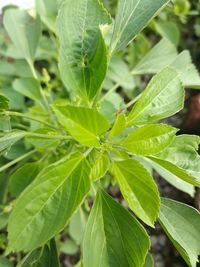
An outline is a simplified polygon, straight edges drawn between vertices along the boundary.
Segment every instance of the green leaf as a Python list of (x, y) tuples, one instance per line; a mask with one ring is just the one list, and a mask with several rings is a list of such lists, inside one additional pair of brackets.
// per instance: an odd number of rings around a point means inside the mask
[(133, 40), (136, 36), (148, 23), (161, 9), (165, 5), (170, 1), (166, 0), (157, 0), (152, 2), (151, 0), (119, 0), (118, 4), (117, 13), (115, 21), (113, 34), (111, 42), (111, 52), (125, 48), (131, 40)]
[(154, 122), (170, 116), (176, 113), (183, 108), (184, 102), (184, 96), (185, 98), (184, 90), (179, 79), (177, 71), (173, 69), (169, 68), (165, 68), (156, 75), (152, 79), (142, 94), (138, 102), (137, 102), (128, 116), (127, 121), (128, 126)]
[(156, 154), (164, 149), (168, 146), (169, 146), (175, 136), (177, 129), (167, 125), (163, 124), (149, 124), (151, 125), (146, 125), (136, 129), (131, 132), (126, 139), (122, 141), (121, 145), (125, 147), (128, 151), (134, 154), (143, 155), (149, 155)]
[(47, 243), (44, 247), (35, 250), (28, 254), (22, 261), (17, 267), (40, 267), (59, 267), (60, 265), (58, 260), (58, 256), (57, 251), (56, 244), (53, 238), (48, 245)]
[(61, 160), (51, 165), (43, 170), (25, 191), (21, 194), (16, 203), (16, 205), (9, 219), (8, 228), (9, 251), (30, 251), (42, 245), (62, 230), (81, 203), (90, 189), (89, 172), (89, 167), (82, 154), (76, 153), (67, 158)]
[(143, 267), (154, 267), (154, 262), (153, 258), (149, 253), (146, 258), (145, 263)]
[(185, 87), (200, 89), (200, 76), (195, 66), (192, 62), (191, 56), (189, 52), (190, 51), (185, 50), (177, 56), (177, 58), (172, 62), (171, 66), (175, 68), (180, 75), (180, 78), (182, 82)]
[(149, 246), (149, 239), (144, 229), (130, 213), (103, 191), (99, 191), (96, 197), (96, 199), (89, 217), (85, 233), (83, 245), (83, 266), (86, 267), (92, 266), (113, 267), (113, 266), (120, 267), (125, 266), (142, 267), (144, 263)]
[(200, 186), (200, 157), (197, 151), (200, 142), (200, 138), (198, 136), (186, 135), (182, 135), (176, 137), (172, 143), (156, 157), (151, 157), (151, 161), (152, 160), (183, 180), (191, 184), (196, 186)]
[(41, 28), (40, 21), (38, 17), (35, 18), (30, 15), (27, 11), (18, 9), (7, 9), (4, 15), (4, 21), (3, 19), (4, 26), (8, 33), (8, 34), (15, 46), (25, 59), (29, 60), (33, 60), (34, 58), (39, 39), (40, 38)]
[(9, 101), (5, 96), (1, 95), (0, 96), (0, 110), (5, 110), (9, 109)]
[(99, 140), (99, 136), (108, 130), (109, 126), (108, 120), (95, 109), (91, 108), (78, 107), (67, 105), (69, 106), (54, 106), (53, 108), (59, 121), (63, 127), (67, 130), (72, 137), (82, 144), (86, 146), (90, 146), (99, 147), (100, 145)]
[(168, 170), (164, 168), (160, 165), (158, 165), (155, 161), (151, 161), (151, 165), (161, 177), (162, 177), (169, 183), (173, 186), (177, 188), (177, 189), (182, 191), (188, 194), (192, 197), (194, 197), (195, 193), (195, 187), (192, 185), (188, 183), (183, 180), (182, 180), (178, 177)]
[(56, 32), (56, 19), (58, 11), (58, 4), (56, 0), (36, 0), (35, 3), (37, 12), (40, 16), (42, 21), (48, 28), (54, 32)]
[(158, 157), (151, 157), (153, 156), (149, 157), (148, 158), (170, 172), (184, 181), (195, 186), (196, 186), (200, 187), (200, 179), (195, 177), (188, 173), (185, 169), (181, 168), (169, 161), (157, 158)]
[(11, 262), (10, 263), (8, 259), (2, 256), (0, 256), (0, 267), (13, 267), (13, 265)]
[[(45, 136), (45, 138), (43, 138), (35, 136), (28, 136), (26, 139), (26, 141), (34, 146), (37, 150), (41, 151), (45, 151), (49, 149), (55, 148), (60, 144), (60, 140), (58, 139), (51, 139), (51, 137), (58, 135), (58, 132), (56, 130), (49, 128), (40, 128), (33, 132), (33, 134), (44, 134)], [(49, 135), (49, 139), (48, 137)]]
[(5, 136), (1, 137), (0, 138), (0, 152), (1, 152), (12, 146), (12, 145), (21, 139), (26, 135), (26, 133), (22, 131), (11, 131), (13, 132), (6, 133)]
[(168, 199), (162, 199), (161, 210), (159, 216), (159, 221), (164, 230), (174, 245), (186, 262), (190, 267), (195, 267), (198, 260), (198, 255), (200, 255), (200, 213), (195, 209), (187, 205)]
[(163, 68), (164, 68), (169, 65), (173, 62), (177, 55), (176, 47), (169, 41), (168, 40), (164, 38), (151, 49), (137, 64), (134, 69), (134, 72), (138, 74), (153, 74), (158, 72)]
[(126, 119), (124, 114), (120, 114), (118, 115), (117, 115), (116, 119), (112, 128), (109, 134), (110, 137), (119, 136), (122, 134), (126, 127)]
[(33, 162), (31, 163), (27, 163), (22, 166), (15, 171), (13, 172), (9, 178), (9, 191), (13, 197), (18, 197), (21, 193), (35, 178), (39, 172), (40, 168), (40, 166), (39, 162)]
[(108, 71), (106, 77), (107, 81), (111, 81), (126, 89), (132, 90), (135, 86), (135, 82), (133, 76), (130, 71), (128, 65), (122, 58), (118, 57), (114, 56), (116, 57), (112, 57), (109, 66)]
[(83, 209), (80, 208), (74, 215), (71, 219), (69, 226), (69, 234), (72, 239), (76, 241), (76, 244), (80, 245), (83, 239), (83, 237), (87, 220), (87, 216)]
[(179, 45), (180, 39), (180, 31), (178, 26), (177, 23), (175, 23), (171, 21), (167, 21), (161, 22), (159, 21), (158, 23), (154, 21), (155, 29), (162, 37), (166, 38), (177, 46)]
[(14, 80), (13, 85), (14, 90), (23, 95), (35, 101), (39, 101), (39, 103), (42, 99), (42, 97), (40, 91), (40, 86), (39, 81), (33, 78), (20, 78), (22, 79), (18, 79)]
[(141, 163), (133, 159), (118, 161), (113, 162), (112, 171), (115, 177), (119, 184), (121, 192), (129, 207), (139, 218), (147, 224), (153, 227), (158, 215), (160, 206), (160, 200), (158, 190), (156, 185), (152, 177), (148, 171), (144, 167)]
[(109, 168), (110, 164), (110, 161), (108, 155), (104, 153), (98, 152), (96, 158), (95, 158), (93, 163), (92, 164), (91, 170), (90, 177), (92, 181), (96, 181), (103, 177), (107, 172)]
[[(67, 88), (75, 94), (77, 94), (86, 100), (90, 100), (94, 98), (99, 91), (106, 74), (107, 68), (107, 49), (101, 32), (99, 26), (106, 24), (111, 22), (111, 18), (106, 10), (103, 6), (102, 2), (98, 0), (63, 0), (60, 9), (57, 21), (57, 27), (61, 45), (60, 52), (59, 66), (62, 78)], [(74, 14), (78, 14), (75, 17)]]

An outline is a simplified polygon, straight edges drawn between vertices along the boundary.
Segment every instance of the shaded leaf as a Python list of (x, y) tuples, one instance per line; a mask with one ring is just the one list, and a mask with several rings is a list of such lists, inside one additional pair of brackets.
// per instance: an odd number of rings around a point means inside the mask
[(15, 143), (21, 139), (26, 135), (26, 133), (22, 131), (11, 131), (13, 132), (6, 133), (5, 136), (1, 137), (0, 138), (0, 152), (1, 152), (10, 147)]
[(173, 62), (177, 55), (176, 47), (169, 41), (168, 40), (164, 38), (151, 49), (137, 64), (134, 69), (134, 71), (138, 74), (153, 74), (158, 72), (163, 68), (164, 68), (169, 65)]
[(41, 101), (42, 99), (42, 97), (40, 91), (40, 86), (39, 81), (33, 78), (20, 78), (22, 79), (17, 79), (13, 82), (13, 86), (14, 90), (15, 90), (19, 93), (35, 101)]
[(185, 204), (168, 199), (162, 199), (161, 206), (161, 210), (159, 216), (159, 221), (164, 230), (176, 248), (187, 263), (191, 267), (195, 267), (198, 260), (198, 255), (200, 255), (200, 213), (193, 208)]
[(4, 21), (4, 26), (7, 31), (9, 35), (9, 36), (17, 49), (22, 55), (25, 59), (29, 60), (33, 60), (34, 58), (39, 39), (41, 31), (41, 27), (39, 17), (35, 18), (28, 14), (28, 12), (24, 10), (16, 9), (7, 9), (4, 15), (3, 23)]
[(56, 244), (53, 238), (50, 242), (43, 247), (35, 250), (28, 254), (22, 261), (22, 262), (17, 265), (17, 267), (48, 267), (59, 267), (60, 265), (58, 260), (58, 256), (57, 251)]
[(15, 172), (10, 175), (9, 180), (9, 191), (13, 197), (18, 197), (23, 190), (33, 181), (39, 172), (40, 170), (40, 166), (39, 162), (33, 162), (31, 163), (26, 163), (15, 171)]
[(9, 101), (5, 96), (1, 95), (0, 96), (0, 110), (7, 110), (9, 107)]
[[(75, 94), (77, 94), (86, 100), (90, 100), (94, 98), (99, 91), (106, 74), (107, 68), (107, 49), (101, 32), (99, 26), (106, 24), (111, 22), (111, 18), (106, 10), (103, 6), (102, 2), (98, 0), (63, 0), (62, 2), (57, 20), (57, 27), (61, 45), (60, 52), (59, 66), (62, 78), (67, 88)], [(73, 15), (77, 13), (77, 17)]]

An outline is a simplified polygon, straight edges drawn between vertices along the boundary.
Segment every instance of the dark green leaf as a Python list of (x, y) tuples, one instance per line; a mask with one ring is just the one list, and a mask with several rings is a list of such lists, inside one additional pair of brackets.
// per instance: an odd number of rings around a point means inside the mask
[(18, 197), (21, 193), (35, 178), (39, 172), (40, 170), (40, 166), (39, 162), (35, 162), (31, 163), (27, 163), (22, 166), (19, 168), (13, 173), (11, 175), (9, 179), (9, 191), (13, 197)]
[[(63, 0), (60, 9), (57, 21), (57, 27), (61, 45), (60, 52), (60, 58), (59, 62), (61, 75), (66, 87), (74, 93), (77, 94), (86, 100), (90, 100), (94, 98), (99, 91), (106, 74), (107, 68), (107, 51), (103, 37), (99, 26), (105, 24), (110, 23), (111, 19), (102, 2), (98, 0)], [(75, 17), (74, 14), (78, 14)]]

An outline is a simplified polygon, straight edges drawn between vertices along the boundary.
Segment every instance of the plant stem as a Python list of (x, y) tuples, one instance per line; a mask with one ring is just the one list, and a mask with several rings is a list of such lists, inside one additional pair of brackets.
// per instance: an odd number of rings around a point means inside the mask
[(126, 108), (128, 109), (130, 107), (136, 102), (137, 102), (140, 97), (141, 97), (142, 93), (141, 93), (138, 95), (129, 102), (126, 104)]
[(5, 112), (0, 112), (0, 115), (14, 116), (18, 117), (22, 117), (27, 119), (32, 120), (47, 126), (54, 129), (58, 129), (56, 127), (44, 121), (43, 121), (31, 116), (17, 112), (9, 111), (3, 111)]
[(31, 151), (30, 151), (27, 153), (23, 155), (18, 158), (13, 160), (14, 161), (11, 161), (5, 165), (0, 168), (0, 172), (1, 172), (7, 169), (13, 165), (26, 158), (30, 156), (36, 152), (38, 151), (35, 149)]
[[(44, 106), (48, 111), (51, 118), (54, 122), (56, 125), (57, 127), (58, 123), (57, 125), (57, 120), (55, 118), (47, 98), (46, 97), (41, 87), (42, 86), (39, 86), (40, 90), (40, 93), (43, 99), (44, 105)], [(39, 81), (38, 77), (33, 64), (32, 60), (28, 59), (27, 60), (27, 61), (29, 65), (34, 78)]]
[(35, 137), (49, 139), (54, 139), (67, 140), (71, 140), (73, 139), (69, 136), (61, 135), (53, 135), (43, 134), (28, 132), (26, 132), (26, 136)]

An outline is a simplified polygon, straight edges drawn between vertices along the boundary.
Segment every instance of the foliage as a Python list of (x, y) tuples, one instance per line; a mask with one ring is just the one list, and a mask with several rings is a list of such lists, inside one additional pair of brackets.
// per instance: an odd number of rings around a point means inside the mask
[[(154, 227), (157, 220), (187, 264), (192, 267), (196, 266), (200, 252), (200, 213), (193, 208), (170, 199), (161, 198), (151, 170), (156, 170), (165, 179), (177, 188), (194, 197), (195, 187), (200, 187), (200, 157), (197, 152), (200, 141), (199, 136), (177, 135), (178, 129), (167, 125), (162, 121), (180, 111), (184, 107), (185, 89), (200, 89), (200, 76), (193, 63), (189, 51), (185, 50), (178, 54), (176, 45), (179, 39), (174, 25), (164, 25), (164, 10), (149, 26), (163, 37), (154, 47), (141, 31), (163, 8), (172, 9), (172, 4), (167, 0), (126, 0), (119, 0), (114, 20), (106, 7), (114, 7), (116, 1), (105, 1), (105, 6), (101, 0), (69, 0), (51, 1), (41, 0), (36, 2), (36, 12), (9, 8), (5, 12), (3, 18), (4, 27), (0, 47), (1, 62), (0, 71), (0, 149), (1, 156), (0, 179), (0, 229), (7, 229), (8, 234), (5, 239), (3, 248), (6, 256), (16, 254), (25, 257), (17, 263), (20, 267), (31, 266), (59, 266), (58, 250), (70, 254), (76, 253), (80, 247), (82, 255), (77, 266), (90, 267), (98, 266), (107, 267), (132, 267), (153, 266), (153, 260), (150, 254), (150, 240), (145, 226)], [(106, 192), (107, 188), (113, 184), (117, 184), (126, 203), (125, 207)], [(185, 14), (190, 7), (176, 1), (173, 9), (176, 15)], [(0, 258), (5, 266), (13, 266), (6, 258)], [(144, 87), (143, 77), (151, 78), (150, 82)], [(60, 233), (68, 239), (60, 241)], [(120, 94), (116, 93), (117, 88), (121, 89)]]

